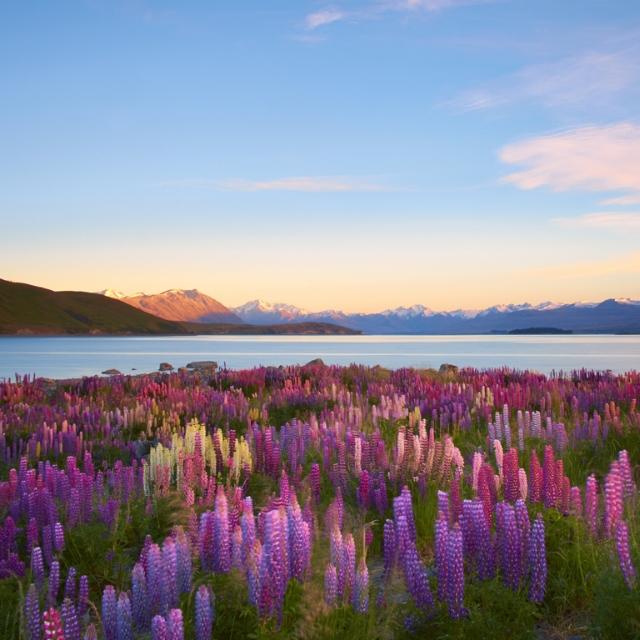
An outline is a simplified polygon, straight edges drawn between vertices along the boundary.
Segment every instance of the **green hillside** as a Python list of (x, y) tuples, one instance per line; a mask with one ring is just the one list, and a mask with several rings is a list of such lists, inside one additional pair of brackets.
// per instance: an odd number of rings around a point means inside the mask
[(261, 326), (242, 324), (208, 323), (185, 323), (165, 320), (139, 310), (129, 304), (99, 294), (73, 291), (57, 292), (44, 288), (0, 279), (0, 334), (19, 335), (46, 335), (58, 334), (81, 335), (152, 335), (241, 334), (245, 335), (286, 334), (356, 334), (361, 332), (328, 323), (311, 322)]
[(5, 334), (182, 334), (189, 333), (182, 325), (155, 317), (117, 300), (98, 294), (82, 292), (55, 292), (44, 288), (0, 279), (0, 333)]

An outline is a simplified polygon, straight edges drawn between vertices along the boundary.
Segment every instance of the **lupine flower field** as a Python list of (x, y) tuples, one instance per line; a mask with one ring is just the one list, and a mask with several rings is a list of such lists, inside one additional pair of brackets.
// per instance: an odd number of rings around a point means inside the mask
[(86, 378), (61, 382), (26, 377), (0, 383), (0, 638), (34, 640), (151, 640), (275, 638), (640, 638), (640, 522), (637, 485), (640, 460), (640, 375), (585, 371), (553, 376), (505, 369), (437, 372), (312, 364), (305, 366)]

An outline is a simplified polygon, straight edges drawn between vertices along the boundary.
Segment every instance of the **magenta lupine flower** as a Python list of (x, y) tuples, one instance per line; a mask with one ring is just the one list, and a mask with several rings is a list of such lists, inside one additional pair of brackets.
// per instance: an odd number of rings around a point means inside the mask
[(98, 636), (97, 637), (97, 632), (95, 627), (94, 624), (89, 624), (86, 630), (85, 631), (84, 640), (97, 640)]
[(214, 513), (215, 546), (213, 551), (214, 569), (216, 572), (227, 573), (231, 567), (231, 552), (230, 535), (227, 502), (226, 496), (222, 487), (219, 487), (216, 499), (216, 507)]
[(530, 502), (537, 503), (541, 502), (543, 497), (543, 471), (536, 452), (534, 449), (531, 453), (529, 471), (529, 480), (528, 485)]
[(519, 471), (518, 453), (515, 448), (510, 448), (504, 456), (503, 464), (504, 484), (504, 498), (513, 504), (520, 496), (518, 475)]
[(105, 640), (116, 640), (117, 636), (117, 600), (115, 588), (108, 584), (104, 589), (102, 597), (102, 622)]
[(24, 608), (25, 628), (28, 640), (41, 640), (41, 624), (39, 600), (35, 585), (32, 583), (29, 588), (26, 595)]
[(555, 506), (558, 498), (556, 481), (556, 468), (554, 452), (551, 445), (546, 445), (544, 450), (543, 471), (543, 502), (545, 507), (549, 508)]
[(466, 616), (466, 611), (463, 605), (464, 597), (463, 543), (462, 538), (462, 534), (457, 524), (449, 531), (447, 537), (447, 551), (446, 556), (447, 564), (446, 587), (446, 598), (449, 614), (451, 618), (456, 619)]
[(580, 517), (582, 516), (583, 507), (582, 502), (582, 496), (581, 492), (580, 487), (576, 486), (572, 486), (570, 492), (570, 512), (573, 516)]
[(196, 593), (195, 608), (195, 636), (196, 640), (210, 640), (211, 638), (213, 619), (214, 617), (212, 603), (212, 595), (210, 591), (205, 585), (201, 585)]
[(175, 608), (170, 610), (167, 616), (167, 640), (184, 640), (184, 626), (182, 613), (181, 609)]
[(396, 536), (395, 527), (393, 521), (388, 518), (385, 522), (383, 530), (383, 543), (384, 565), (384, 574), (386, 578), (390, 577), (396, 562)]
[(544, 532), (544, 522), (541, 514), (539, 514), (533, 524), (529, 541), (529, 568), (530, 578), (529, 599), (533, 602), (539, 603), (543, 601), (546, 589), (547, 569), (546, 552)]
[(79, 618), (82, 619), (86, 612), (88, 607), (89, 597), (89, 583), (88, 576), (82, 575), (80, 578), (79, 583), (78, 604), (77, 609)]
[(632, 561), (630, 553), (628, 529), (626, 522), (623, 520), (618, 520), (616, 527), (616, 546), (620, 567), (625, 581), (629, 589), (633, 589), (636, 581), (636, 571)]
[(452, 480), (449, 493), (450, 511), (450, 516), (453, 522), (458, 522), (459, 519), (462, 513), (462, 486), (461, 488), (462, 478), (460, 473), (456, 473), (456, 477)]
[(133, 621), (136, 629), (140, 631), (147, 629), (150, 621), (146, 577), (142, 563), (136, 563), (132, 572), (132, 596), (131, 600)]
[(367, 508), (369, 504), (369, 491), (370, 489), (369, 474), (367, 470), (365, 470), (360, 474), (358, 490), (357, 491), (359, 504), (364, 508)]
[(328, 563), (324, 575), (324, 594), (325, 602), (330, 606), (336, 605), (338, 581), (336, 568), (332, 563)]
[(49, 605), (54, 606), (57, 600), (60, 583), (60, 566), (58, 561), (54, 560), (51, 565), (49, 574), (47, 598)]
[(44, 563), (42, 549), (39, 547), (35, 547), (32, 551), (31, 558), (31, 568), (32, 576), (38, 585), (41, 585), (44, 580)]
[(611, 468), (605, 479), (605, 485), (604, 489), (605, 497), (605, 528), (606, 532), (609, 537), (613, 536), (618, 522), (622, 518), (623, 510), (623, 482), (618, 469), (618, 464), (616, 460), (611, 464)]
[(446, 515), (440, 510), (435, 526), (435, 544), (434, 542), (435, 563), (437, 579), (437, 590), (438, 598), (442, 601), (446, 599), (447, 571), (447, 550), (448, 548), (447, 539), (449, 531)]
[(55, 608), (51, 607), (43, 613), (43, 622), (44, 640), (65, 640), (63, 631), (61, 618), (59, 613)]
[(364, 614), (368, 611), (369, 599), (369, 575), (365, 559), (363, 556), (360, 560), (355, 578), (353, 593), (353, 607), (356, 612)]
[(151, 627), (151, 636), (152, 640), (169, 640), (169, 637), (167, 629), (167, 625), (164, 617), (160, 615), (153, 616)]
[(65, 640), (80, 640), (81, 636), (80, 633), (80, 629), (75, 606), (69, 598), (65, 598), (61, 608), (61, 615), (63, 626)]
[(128, 595), (122, 591), (119, 596), (117, 604), (116, 633), (117, 640), (133, 640), (133, 631), (131, 605)]
[(598, 486), (596, 478), (594, 474), (591, 474), (587, 479), (585, 493), (585, 516), (591, 535), (595, 537), (598, 532)]

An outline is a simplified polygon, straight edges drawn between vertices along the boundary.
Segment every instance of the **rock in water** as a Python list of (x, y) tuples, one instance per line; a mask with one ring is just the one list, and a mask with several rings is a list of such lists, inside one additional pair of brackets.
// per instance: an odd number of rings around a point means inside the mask
[(448, 363), (442, 363), (439, 369), (439, 373), (444, 374), (457, 374), (458, 372), (458, 367), (455, 365)]
[(212, 369), (218, 369), (218, 364), (214, 361), (195, 361), (187, 364), (186, 367), (189, 369), (203, 370)]
[(103, 376), (104, 375), (113, 376), (118, 375), (122, 375), (122, 373), (118, 370), (114, 368), (113, 368), (102, 371)]

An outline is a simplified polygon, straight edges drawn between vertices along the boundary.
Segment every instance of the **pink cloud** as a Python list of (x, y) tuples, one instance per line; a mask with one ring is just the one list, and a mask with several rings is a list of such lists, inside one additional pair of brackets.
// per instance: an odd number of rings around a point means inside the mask
[(574, 190), (631, 192), (633, 196), (640, 194), (640, 126), (630, 122), (623, 122), (605, 126), (586, 126), (554, 134), (529, 138), (503, 147), (499, 154), (500, 159), (507, 164), (524, 166), (522, 170), (507, 175), (503, 181), (525, 190), (546, 187), (559, 191)]

